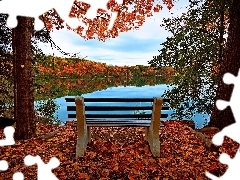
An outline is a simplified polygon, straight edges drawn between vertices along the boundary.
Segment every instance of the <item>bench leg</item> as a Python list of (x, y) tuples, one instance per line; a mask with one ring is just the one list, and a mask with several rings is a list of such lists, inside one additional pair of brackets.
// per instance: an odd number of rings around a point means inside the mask
[(160, 157), (160, 147), (159, 134), (159, 130), (156, 130), (156, 128), (149, 127), (147, 138), (148, 143), (151, 151), (154, 157)]
[(159, 134), (160, 122), (161, 112), (163, 100), (159, 98), (155, 98), (154, 101), (152, 113), (152, 117), (150, 126), (146, 132), (146, 138), (149, 144), (150, 148), (151, 151), (154, 157), (160, 157), (160, 147)]
[(77, 142), (76, 151), (76, 158), (78, 158), (80, 156), (84, 156), (84, 153), (87, 147), (88, 138), (87, 129), (84, 130), (79, 132), (79, 129), (78, 132)]
[(85, 119), (85, 114), (84, 109), (85, 111), (83, 99), (84, 98), (76, 97), (75, 104), (76, 104), (76, 108), (77, 126), (77, 137), (76, 154), (76, 159), (80, 156), (84, 156), (85, 151), (87, 147), (88, 139), (88, 130)]

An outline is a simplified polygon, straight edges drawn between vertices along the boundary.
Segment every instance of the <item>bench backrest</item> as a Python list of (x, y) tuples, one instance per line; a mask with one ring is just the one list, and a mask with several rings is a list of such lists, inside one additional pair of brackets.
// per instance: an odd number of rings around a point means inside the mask
[[(85, 112), (85, 114), (86, 120), (105, 119), (113, 119), (111, 118), (118, 119), (143, 119), (151, 119), (153, 106), (152, 103), (154, 102), (154, 98), (84, 98)], [(67, 111), (76, 111), (76, 107), (75, 105), (73, 106), (67, 106)], [(75, 102), (75, 98), (65, 98), (66, 102)], [(69, 115), (68, 113), (68, 118), (76, 118), (76, 113), (70, 113)], [(161, 113), (161, 120), (162, 118), (166, 118), (168, 117), (168, 113)], [(169, 110), (169, 106), (162, 106), (162, 110)], [(168, 102), (170, 102), (170, 99), (163, 99), (163, 103)], [(118, 103), (119, 105), (110, 105), (108, 104), (113, 104), (111, 103)], [(143, 113), (139, 113), (139, 111), (143, 111)], [(143, 104), (148, 104), (146, 105), (141, 105)], [(137, 113), (132, 113), (135, 111)], [(138, 103), (140, 104), (135, 104)], [(165, 111), (160, 111), (163, 112)], [(108, 113), (110, 112), (111, 114)]]

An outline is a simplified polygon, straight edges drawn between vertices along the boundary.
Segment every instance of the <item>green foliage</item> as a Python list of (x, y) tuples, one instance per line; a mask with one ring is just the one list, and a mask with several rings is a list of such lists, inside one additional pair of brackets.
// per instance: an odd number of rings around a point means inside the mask
[(12, 72), (11, 57), (7, 55), (8, 56), (2, 57), (0, 56), (0, 96), (0, 115), (11, 118), (13, 115), (13, 105), (12, 105), (14, 100), (13, 91), (13, 79)]
[(38, 101), (36, 105), (35, 104), (35, 109), (40, 117), (40, 123), (49, 124), (61, 124), (61, 122), (55, 114), (56, 112), (60, 107), (60, 106), (56, 104), (56, 102), (52, 99), (48, 98), (50, 99)]
[(1, 43), (0, 48), (0, 56), (1, 56), (7, 52), (11, 51), (10, 50), (12, 38), (11, 35), (12, 35), (11, 33), (11, 29), (9, 29), (6, 25), (7, 15), (3, 14), (0, 14), (0, 45)]
[[(158, 56), (154, 56), (148, 63), (152, 66), (158, 69), (164, 66), (171, 66), (178, 72), (176, 76), (173, 77), (169, 89), (164, 93), (164, 97), (171, 98), (170, 107), (177, 110), (171, 117), (181, 119), (184, 117), (191, 118), (196, 113), (206, 113), (211, 114), (212, 109), (217, 86), (216, 85), (217, 73), (216, 68), (220, 63), (220, 46), (225, 46), (225, 39), (223, 39), (223, 43), (219, 44), (220, 34), (220, 18), (221, 12), (227, 13), (228, 4), (220, 5), (220, 3), (227, 3), (224, 1), (214, 1), (192, 0), (194, 1), (189, 1), (190, 3), (187, 13), (173, 18), (164, 19), (161, 25), (163, 27), (167, 30), (172, 33), (172, 36), (167, 38), (165, 42), (161, 44), (162, 47)], [(225, 23), (225, 29), (227, 25)], [(224, 32), (226, 35), (226, 30)]]

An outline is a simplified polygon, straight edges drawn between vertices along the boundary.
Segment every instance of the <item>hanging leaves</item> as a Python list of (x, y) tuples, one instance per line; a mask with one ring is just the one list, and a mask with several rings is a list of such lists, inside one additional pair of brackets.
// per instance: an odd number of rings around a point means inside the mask
[[(99, 9), (97, 13), (97, 17), (92, 20), (85, 17), (85, 15), (90, 6), (89, 4), (79, 1), (75, 1), (70, 14), (71, 17), (77, 17), (81, 21), (83, 25), (77, 28), (72, 30), (77, 33), (82, 37), (86, 39), (91, 39), (96, 38), (99, 40), (105, 41), (108, 38), (113, 38), (117, 36), (121, 32), (128, 31), (132, 29), (136, 29), (143, 25), (146, 17), (151, 17), (154, 13), (159, 12), (162, 8), (158, 1), (154, 3), (154, 0), (124, 0), (122, 5), (117, 4), (114, 0), (110, 0), (107, 5), (108, 9), (113, 12), (117, 12), (117, 17), (113, 27), (109, 32), (107, 29), (110, 21), (111, 15), (107, 12), (101, 9)], [(59, 29), (64, 28), (63, 20), (57, 15), (55, 10), (49, 12), (44, 15), (44, 19), (47, 29), (51, 30), (54, 28)], [(172, 0), (163, 0), (163, 3), (168, 6), (166, 7), (170, 10), (173, 6)], [(68, 29), (72, 29), (68, 26), (67, 27)], [(86, 30), (86, 33), (83, 31)]]
[(163, 0), (164, 4), (166, 4), (168, 9), (170, 10), (173, 6), (173, 1), (171, 0)]

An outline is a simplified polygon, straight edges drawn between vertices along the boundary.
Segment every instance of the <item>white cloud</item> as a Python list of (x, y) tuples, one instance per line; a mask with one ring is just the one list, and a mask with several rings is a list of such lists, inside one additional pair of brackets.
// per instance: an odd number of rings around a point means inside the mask
[[(125, 52), (127, 53), (118, 52), (118, 50), (109, 48), (104, 48), (98, 47), (92, 48), (88, 46), (81, 44), (72, 46), (71, 39), (70, 41), (67, 37), (65, 41), (60, 43), (61, 45), (60, 47), (66, 52), (75, 53), (80, 51), (81, 57), (88, 57), (85, 59), (89, 59), (97, 62), (101, 62), (109, 64), (122, 66), (125, 65), (133, 65), (140, 64), (147, 65), (147, 61), (151, 59), (154, 54), (157, 54), (154, 52)], [(44, 46), (46, 47), (42, 47), (42, 48), (44, 52), (52, 54), (54, 52), (48, 47), (50, 46)], [(59, 51), (58, 53), (55, 49), (54, 54), (54, 55), (58, 56), (62, 56), (62, 55)]]
[(180, 15), (184, 12), (186, 12), (186, 8), (183, 6), (186, 6), (186, 3), (183, 1), (181, 1), (181, 3), (177, 2), (171, 10), (168, 10), (164, 5), (162, 10), (159, 12), (154, 14), (152, 17), (148, 18), (144, 24), (140, 29), (141, 30), (135, 30), (128, 33), (128, 36), (131, 36), (140, 39), (157, 39), (162, 40), (164, 37), (164, 39), (171, 34), (165, 30), (161, 27), (159, 26), (161, 25), (164, 18), (170, 18), (174, 16)]
[[(175, 16), (187, 11), (185, 9), (181, 9), (186, 3), (184, 5), (182, 0), (181, 5), (179, 2), (175, 4), (174, 8), (170, 11), (164, 6), (164, 9), (158, 13), (157, 13), (150, 19), (148, 18), (143, 26), (138, 30), (127, 32), (121, 34), (116, 38), (108, 40), (105, 42), (100, 42), (96, 40), (88, 40), (86, 41), (77, 34), (72, 31), (64, 30), (56, 30), (52, 33), (52, 37), (55, 43), (64, 51), (70, 53), (76, 53), (80, 52), (80, 55), (83, 57), (87, 56), (86, 60), (87, 59), (93, 60), (99, 62), (104, 62), (108, 64), (119, 65), (133, 65), (140, 64), (147, 65), (147, 61), (151, 59), (154, 56), (158, 54), (159, 44), (163, 42), (170, 33), (161, 28), (160, 24), (164, 16), (165, 17), (171, 17), (173, 12)], [(131, 52), (131, 45), (128, 50), (124, 53), (124, 49), (119, 49), (118, 45), (126, 44), (131, 44), (136, 45), (136, 41), (143, 42), (147, 44), (148, 47), (143, 51), (142, 49), (143, 43), (139, 47), (139, 51), (135, 46)], [(56, 50), (52, 51), (50, 45), (45, 46), (40, 42), (40, 46), (46, 54), (51, 54), (54, 52), (54, 55), (59, 56), (63, 55)], [(159, 42), (157, 47), (156, 44), (156, 39), (158, 43)], [(134, 40), (135, 44), (132, 44)], [(122, 48), (125, 46), (119, 46)]]

